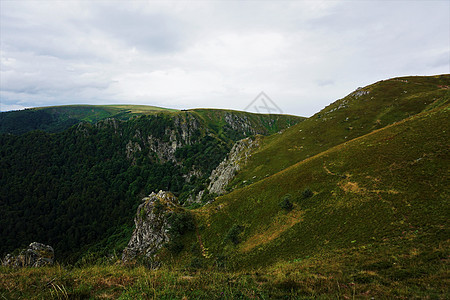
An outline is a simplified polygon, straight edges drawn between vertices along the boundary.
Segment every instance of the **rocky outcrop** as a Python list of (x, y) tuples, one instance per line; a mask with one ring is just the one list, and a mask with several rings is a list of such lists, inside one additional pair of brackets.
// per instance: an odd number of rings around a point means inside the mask
[(247, 133), (253, 135), (257, 134), (261, 134), (264, 132), (260, 132), (255, 128), (253, 127), (248, 117), (244, 115), (240, 115), (231, 113), (225, 113), (224, 120), (232, 129), (238, 132), (243, 132), (245, 136)]
[[(175, 153), (178, 148), (198, 142), (194, 137), (196, 132), (200, 127), (198, 120), (189, 113), (179, 115), (172, 116), (173, 122), (173, 126), (169, 126), (164, 129), (164, 139), (149, 135), (144, 137), (139, 130), (137, 130), (134, 137), (142, 142), (145, 148), (147, 148), (153, 152), (161, 163), (169, 161), (173, 162), (177, 162), (175, 155)], [(127, 151), (127, 157), (131, 157), (130, 153), (143, 150), (140, 146), (138, 147), (130, 140), (127, 146), (126, 153)]]
[[(226, 193), (225, 188), (231, 181), (239, 170), (246, 164), (247, 160), (251, 155), (252, 150), (259, 145), (259, 137), (257, 136), (255, 137), (251, 137), (240, 140), (235, 143), (228, 155), (212, 172), (209, 178), (210, 179), (210, 183), (207, 188), (210, 194), (215, 194), (220, 195)], [(196, 199), (198, 201), (200, 200), (204, 192), (205, 191), (201, 191), (198, 195)]]
[(362, 96), (366, 95), (370, 93), (368, 90), (364, 90), (362, 87), (358, 87), (352, 94), (351, 92), (351, 96), (352, 96), (356, 99), (357, 99)]
[(135, 229), (129, 242), (122, 255), (122, 261), (127, 262), (131, 261), (138, 256), (145, 256), (150, 258), (154, 256), (163, 245), (169, 241), (168, 230), (170, 226), (168, 222), (168, 216), (176, 210), (177, 210), (177, 199), (171, 192), (159, 191), (157, 194), (153, 193), (143, 199), (143, 203), (138, 207), (134, 221), (135, 223)]
[(126, 148), (126, 152), (127, 158), (133, 161), (134, 164), (135, 162), (134, 153), (142, 151), (142, 149), (138, 142), (134, 142), (134, 144), (131, 140), (127, 143)]
[(34, 242), (29, 245), (27, 249), (21, 250), (19, 254), (15, 256), (11, 254), (7, 254), (3, 260), (2, 266), (17, 267), (40, 267), (48, 265), (52, 265), (54, 262), (54, 251), (52, 247), (41, 243)]

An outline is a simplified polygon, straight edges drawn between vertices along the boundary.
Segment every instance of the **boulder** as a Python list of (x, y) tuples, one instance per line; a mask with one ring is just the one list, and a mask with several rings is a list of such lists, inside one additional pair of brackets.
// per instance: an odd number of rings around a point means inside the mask
[(40, 267), (48, 265), (53, 265), (54, 261), (54, 251), (52, 247), (41, 243), (34, 242), (29, 245), (27, 249), (21, 250), (18, 255), (7, 254), (3, 260), (2, 266), (17, 267)]

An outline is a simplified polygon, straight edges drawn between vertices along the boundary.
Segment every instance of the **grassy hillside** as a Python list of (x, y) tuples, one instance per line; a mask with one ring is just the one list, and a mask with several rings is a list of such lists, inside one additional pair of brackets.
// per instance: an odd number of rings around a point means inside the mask
[[(449, 139), (448, 125), (450, 106), (446, 105), (424, 112), (335, 147), (292, 166), (266, 179), (221, 197), (211, 205), (195, 211), (198, 222), (198, 237), (190, 236), (191, 245), (178, 257), (166, 257), (166, 267), (155, 271), (144, 268), (124, 266), (105, 260), (102, 265), (87, 265), (75, 268), (51, 267), (36, 269), (20, 269), (0, 268), (0, 294), (7, 298), (83, 298), (98, 297), (132, 299), (138, 298), (179, 299), (258, 299), (279, 298), (292, 299), (341, 298), (345, 299), (362, 298), (426, 298), (445, 299), (450, 292), (448, 283), (449, 231)], [(288, 193), (293, 205), (292, 211), (282, 208), (279, 204)], [(314, 194), (303, 193), (309, 188)]]
[(44, 111), (65, 117), (90, 122), (95, 122), (108, 117), (118, 117), (126, 119), (134, 115), (145, 115), (163, 112), (176, 112), (176, 109), (168, 109), (154, 106), (142, 105), (66, 105), (64, 106), (55, 106), (34, 108), (37, 111)]
[(252, 155), (247, 164), (237, 175), (231, 185), (234, 187), (238, 187), (255, 182), (284, 169), (296, 163), (342, 143), (363, 135), (428, 109), (447, 103), (450, 99), (450, 75), (442, 75), (426, 77), (421, 76), (397, 78), (383, 81), (359, 89), (345, 97), (331, 104), (310, 118), (286, 130), (282, 134), (269, 136), (262, 139), (261, 145)]
[(16, 111), (4, 112), (0, 113), (0, 133), (22, 134), (34, 130), (41, 130), (49, 132), (58, 132), (66, 129), (75, 124), (82, 122), (88, 122), (92, 123), (109, 118), (114, 118), (122, 120), (126, 120), (137, 115), (146, 115), (164, 112), (174, 112), (177, 110), (141, 105), (67, 105), (65, 106), (55, 106), (34, 108)]
[[(197, 211), (202, 242), (210, 257), (226, 259), (227, 263), (236, 268), (258, 268), (288, 261), (298, 262), (313, 257), (335, 253), (337, 260), (345, 260), (348, 255), (354, 257), (352, 273), (368, 276), (369, 281), (377, 281), (378, 277), (391, 276), (400, 280), (419, 282), (421, 278), (437, 276), (437, 280), (442, 280), (447, 266), (445, 258), (450, 254), (448, 250), (450, 200), (449, 177), (449, 147), (450, 133), (448, 129), (450, 109), (448, 105), (425, 112), (330, 149), (295, 165), (266, 179), (221, 197), (213, 204)], [(289, 211), (280, 207), (280, 203), (286, 195), (293, 204), (293, 209)], [(239, 227), (236, 236), (238, 243), (232, 243), (228, 237), (233, 227)], [(309, 188), (314, 194), (310, 197), (304, 197), (303, 192)]]
[[(7, 299), (90, 299), (94, 298), (123, 299), (300, 299), (405, 299), (418, 298), (445, 299), (450, 291), (446, 283), (449, 271), (442, 267), (441, 259), (445, 259), (444, 249), (431, 253), (420, 253), (414, 252), (399, 256), (395, 249), (385, 248), (383, 254), (394, 261), (377, 262), (373, 257), (375, 251), (369, 251), (354, 249), (350, 251), (338, 251), (312, 258), (287, 262), (265, 269), (238, 271), (228, 271), (212, 266), (199, 267), (192, 264), (182, 268), (174, 268), (164, 267), (159, 270), (149, 270), (143, 266), (132, 268), (119, 265), (90, 265), (73, 268), (65, 268), (61, 266), (38, 268), (14, 269), (0, 267), (0, 295)], [(408, 264), (407, 269), (395, 268), (396, 265)], [(367, 271), (357, 271), (360, 265), (365, 265)], [(433, 269), (433, 274), (423, 273)], [(414, 278), (406, 278), (414, 272)]]

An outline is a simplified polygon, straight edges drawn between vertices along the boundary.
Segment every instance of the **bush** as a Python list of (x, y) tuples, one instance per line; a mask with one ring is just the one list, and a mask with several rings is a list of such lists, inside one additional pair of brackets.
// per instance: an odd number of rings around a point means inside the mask
[(305, 199), (309, 198), (313, 196), (313, 192), (308, 188), (304, 190), (302, 194), (303, 198)]
[(180, 253), (184, 248), (184, 246), (181, 240), (181, 236), (180, 235), (170, 236), (170, 240), (165, 246), (171, 253), (176, 255)]
[(176, 234), (182, 235), (186, 233), (187, 232), (195, 230), (195, 226), (194, 219), (191, 213), (184, 211), (186, 212), (178, 213), (172, 213), (168, 218), (168, 222), (170, 226), (169, 232), (169, 236)]
[(292, 199), (292, 195), (290, 194), (285, 194), (282, 199), (283, 200), (287, 199), (287, 200), (291, 201)]
[(144, 219), (146, 216), (146, 208), (144, 207), (142, 207), (139, 212), (139, 215), (141, 219)]
[(174, 254), (179, 254), (184, 248), (182, 240), (182, 235), (190, 231), (195, 230), (195, 224), (194, 219), (191, 213), (185, 211), (180, 213), (172, 213), (168, 218), (168, 222), (170, 227), (168, 231), (169, 241), (165, 246), (169, 249), (168, 250)]
[(202, 194), (201, 202), (204, 204), (209, 202), (213, 202), (218, 195), (215, 193), (209, 193), (208, 189), (207, 191), (206, 189), (203, 195)]
[(283, 209), (287, 211), (291, 211), (293, 209), (293, 205), (289, 199), (291, 198), (287, 196), (285, 196), (281, 202), (280, 201), (279, 206)]
[(238, 243), (240, 242), (239, 235), (242, 231), (242, 226), (235, 224), (233, 224), (233, 225), (227, 233), (224, 239), (225, 242), (229, 240), (230, 241), (235, 245), (240, 244)]
[(161, 200), (157, 199), (154, 204), (153, 212), (156, 214), (160, 214), (164, 211), (165, 207), (164, 206), (160, 201)]

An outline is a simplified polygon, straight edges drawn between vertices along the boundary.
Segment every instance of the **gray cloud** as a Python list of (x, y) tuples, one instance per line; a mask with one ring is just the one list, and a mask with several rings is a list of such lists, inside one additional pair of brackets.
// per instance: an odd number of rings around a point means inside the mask
[(335, 81), (330, 79), (320, 79), (316, 81), (318, 86), (322, 87), (332, 85), (336, 82)]
[(449, 73), (450, 4), (446, 1), (242, 1), (189, 2), (185, 1), (163, 2), (126, 1), (122, 2), (84, 1), (2, 1), (0, 13), (0, 40), (1, 44), (0, 85), (1, 110), (47, 105), (78, 103), (106, 104), (111, 103), (135, 103), (180, 108), (205, 107), (243, 109), (260, 91), (265, 91), (284, 112), (308, 116), (358, 87), (391, 77), (409, 75), (427, 75)]
[(160, 12), (155, 12), (142, 10), (137, 7), (133, 9), (124, 9), (120, 6), (103, 5), (93, 10), (95, 12), (89, 21), (92, 27), (100, 30), (110, 37), (130, 47), (134, 47), (140, 50), (152, 52), (169, 53), (182, 50), (183, 40), (187, 37), (186, 25), (174, 16)]

